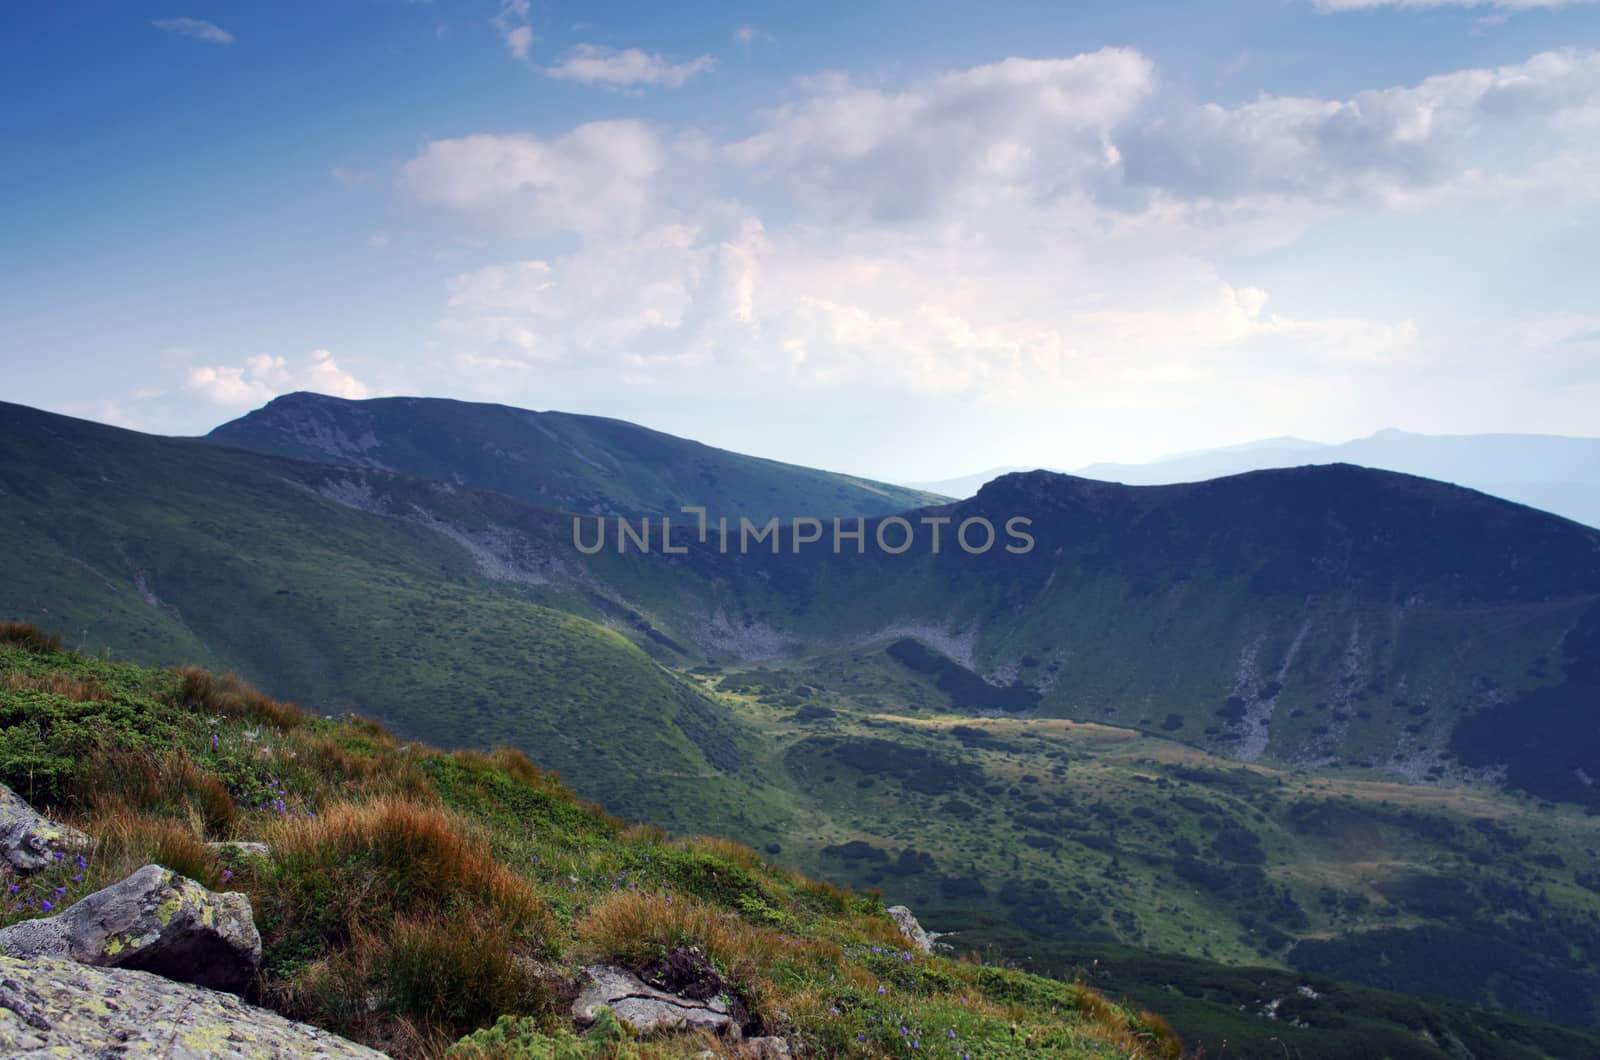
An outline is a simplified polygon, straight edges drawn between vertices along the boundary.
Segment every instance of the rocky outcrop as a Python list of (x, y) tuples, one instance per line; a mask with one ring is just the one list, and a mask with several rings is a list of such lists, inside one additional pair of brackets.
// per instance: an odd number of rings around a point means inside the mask
[(38, 814), (29, 803), (7, 787), (0, 785), (0, 859), (6, 868), (19, 873), (32, 873), (90, 846), (91, 842), (85, 834), (69, 826), (60, 824)]
[(585, 969), (583, 987), (572, 1007), (572, 1015), (581, 1024), (592, 1023), (600, 1006), (609, 1007), (616, 1018), (643, 1036), (677, 1029), (706, 1031), (722, 1036), (738, 1037), (740, 1033), (727, 1001), (720, 996), (697, 999), (653, 987), (627, 969), (612, 965), (596, 964)]
[(253, 977), (261, 961), (261, 944), (247, 895), (237, 892), (216, 893), (162, 866), (148, 865), (116, 884), (82, 898), (57, 916), (24, 921), (0, 930), (0, 954), (17, 958), (57, 957), (97, 966), (145, 970), (175, 980), (223, 990), (239, 990)]
[(92, 968), (61, 959), (40, 956), (26, 961), (0, 956), (0, 1054), (9, 1057), (159, 1057), (176, 1060), (381, 1060), (382, 1054), (322, 1030), (247, 1004), (235, 996), (183, 984), (140, 971)]
[(932, 953), (937, 940), (947, 934), (926, 931), (920, 924), (909, 908), (902, 905), (887, 908), (888, 915), (894, 920), (902, 935), (919, 951), (925, 953)]

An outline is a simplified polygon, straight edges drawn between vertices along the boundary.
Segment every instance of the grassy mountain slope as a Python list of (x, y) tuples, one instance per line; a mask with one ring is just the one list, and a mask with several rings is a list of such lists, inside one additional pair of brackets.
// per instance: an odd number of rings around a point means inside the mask
[(1570, 523), (1437, 483), (1346, 467), (1271, 472), (1191, 486), (1137, 490), (1036, 473), (1003, 479), (969, 502), (920, 514), (1034, 518), (1032, 554), (927, 555), (722, 554), (691, 543), (686, 555), (576, 555), (568, 516), (508, 496), (371, 468), (311, 463), (114, 430), (7, 406), (0, 417), (0, 527), (17, 546), (0, 558), (0, 609), (152, 663), (194, 658), (237, 668), (277, 694), (379, 716), (405, 734), (460, 746), (516, 745), (613, 809), (679, 830), (713, 831), (767, 847), (826, 877), (882, 887), (951, 919), (989, 915), (1040, 938), (1124, 941), (1232, 961), (1277, 962), (1387, 986), (1446, 993), (1590, 1026), (1596, 902), (1593, 819), (1498, 790), (1496, 778), (1532, 797), (1587, 803), (1600, 756), (1589, 719), (1600, 683), (1599, 535)]
[(708, 807), (722, 807), (735, 791), (751, 817), (769, 821), (783, 812), (759, 775), (739, 775), (749, 747), (736, 722), (611, 629), (500, 591), (455, 540), (422, 526), (361, 511), (329, 499), (296, 479), (316, 467), (187, 441), (156, 438), (8, 406), (0, 423), (0, 531), (10, 546), (0, 560), (5, 610), (121, 656), (170, 665), (191, 658), (236, 669), (282, 696), (376, 716), (406, 732), (455, 746), (513, 745), (537, 751), (542, 765), (569, 774), (586, 794), (605, 795), (613, 809), (687, 828)]
[(701, 505), (711, 513), (782, 518), (890, 513), (943, 499), (921, 491), (729, 452), (617, 420), (438, 399), (394, 398), (354, 401), (306, 393), (281, 396), (263, 408), (213, 430), (205, 439), (216, 444), (303, 459), (383, 469), (501, 492), (547, 508), (589, 513), (680, 515), (680, 505)]
[(1494, 708), (1548, 735), (1510, 778), (1524, 787), (1542, 761), (1567, 779), (1559, 797), (1600, 804), (1600, 793), (1579, 778), (1600, 775), (1600, 744), (1578, 722), (1597, 683), (1584, 675), (1600, 647), (1581, 632), (1600, 620), (1600, 531), (1444, 484), (1342, 465), (1256, 473), (1194, 485), (1129, 488), (1038, 472), (1001, 478), (971, 500), (911, 517), (987, 518), (998, 528), (1015, 514), (1031, 518), (1032, 552), (966, 555), (947, 538), (938, 555), (924, 543), (907, 554), (803, 552), (719, 554), (714, 540), (682, 557), (609, 553), (590, 570), (669, 635), (719, 658), (804, 652), (896, 635), (915, 636), (994, 686), (1018, 685), (1014, 697), (976, 695), (965, 705), (1109, 722), (1161, 733), (1238, 759), (1379, 771), (1415, 780), (1507, 765), (1511, 744), (1456, 738), (1463, 720)]
[[(769, 773), (791, 778), (795, 813), (787, 835), (774, 837), (784, 858), (811, 872), (859, 886), (876, 887), (916, 907), (937, 930), (1000, 924), (1037, 942), (1120, 943), (1239, 964), (1269, 963), (1380, 986), (1490, 1003), (1578, 1026), (1600, 1027), (1600, 817), (1478, 784), (1409, 785), (1382, 778), (1239, 764), (1180, 743), (1098, 723), (1000, 716), (978, 717), (954, 709), (933, 675), (908, 667), (901, 640), (841, 654), (697, 676), (709, 694), (721, 695), (765, 737)], [(1015, 955), (1047, 953), (1043, 945), (1007, 948)]]
[[(629, 826), (581, 802), (517, 753), (446, 753), (399, 743), (371, 722), (322, 720), (199, 670), (158, 672), (61, 653), (30, 626), (0, 625), (0, 779), (100, 839), (85, 862), (26, 879), (0, 914), (0, 924), (36, 916), (153, 860), (214, 887), (248, 892), (264, 940), (264, 971), (253, 992), (266, 1004), (403, 1056), (694, 1056), (716, 1043), (688, 1036), (657, 1043), (645, 1054), (603, 1020), (587, 1036), (576, 1033), (564, 1011), (583, 963), (604, 958), (641, 970), (688, 963), (745, 1007), (752, 1030), (784, 1034), (814, 1056), (1176, 1056), (1177, 1044), (1157, 1019), (1123, 1010), (1086, 989), (999, 968), (910, 953), (878, 901), (805, 879), (731, 843), (709, 839), (669, 840), (660, 830)], [(240, 856), (205, 844), (227, 839), (267, 842), (268, 857)]]

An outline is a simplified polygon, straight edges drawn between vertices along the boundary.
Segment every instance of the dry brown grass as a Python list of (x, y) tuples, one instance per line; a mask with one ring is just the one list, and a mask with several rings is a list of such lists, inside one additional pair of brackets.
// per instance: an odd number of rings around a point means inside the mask
[(290, 891), (280, 897), (292, 906), (285, 913), (292, 916), (308, 912), (294, 907), (298, 886), (306, 903), (337, 903), (347, 923), (363, 926), (389, 915), (414, 915), (443, 910), (454, 901), (466, 900), (494, 913), (507, 928), (549, 936), (553, 926), (543, 901), (529, 883), (496, 861), (487, 844), (461, 820), (442, 808), (394, 796), (362, 803), (338, 802), (313, 819), (291, 818), (273, 822), (263, 837), (271, 847), (278, 881)]
[(177, 671), (183, 679), (182, 701), (206, 713), (218, 713), (287, 731), (303, 725), (309, 718), (306, 712), (294, 704), (276, 701), (256, 690), (231, 673), (218, 678), (202, 668), (190, 665)]
[(530, 963), (519, 954), (508, 930), (492, 918), (477, 913), (453, 916), (431, 915), (402, 918), (379, 928), (359, 927), (346, 947), (308, 969), (286, 1000), (291, 1011), (311, 1016), (346, 1033), (359, 1033), (366, 1041), (381, 1041), (397, 1055), (438, 1055), (455, 1039), (504, 1015), (540, 1014), (549, 1010), (548, 994)]
[(0, 643), (7, 643), (37, 651), (59, 651), (63, 649), (63, 640), (59, 635), (47, 633), (30, 623), (18, 621), (0, 621)]
[(752, 849), (742, 844), (723, 838), (700, 835), (686, 838), (679, 843), (683, 848), (692, 852), (705, 854), (725, 860), (747, 870), (754, 870), (760, 867), (761, 861), (760, 856)]
[(95, 680), (75, 678), (59, 672), (52, 672), (40, 675), (31, 675), (13, 671), (5, 675), (3, 686), (7, 691), (38, 691), (58, 695), (72, 702), (83, 703), (97, 702), (110, 698), (103, 686)]
[(80, 825), (96, 840), (90, 863), (95, 880), (104, 885), (124, 878), (145, 865), (158, 864), (214, 889), (221, 884), (221, 868), (215, 851), (184, 822), (140, 811), (131, 807), (105, 802)]
[(93, 813), (116, 813), (121, 809), (185, 820), (195, 833), (216, 838), (229, 838), (239, 813), (234, 800), (220, 780), (209, 774), (184, 753), (176, 751), (155, 752), (103, 746), (87, 754), (83, 767), (75, 771), (70, 793), (72, 801)]
[(574, 928), (578, 939), (598, 954), (640, 967), (679, 945), (698, 946), (727, 973), (748, 981), (784, 957), (828, 962), (840, 959), (840, 947), (824, 940), (802, 940), (752, 925), (733, 914), (690, 897), (657, 895), (626, 891), (606, 897), (579, 920)]

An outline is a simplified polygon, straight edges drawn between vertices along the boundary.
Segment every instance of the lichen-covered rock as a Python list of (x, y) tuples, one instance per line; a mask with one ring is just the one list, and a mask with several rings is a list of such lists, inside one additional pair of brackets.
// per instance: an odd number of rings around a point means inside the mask
[(324, 1031), (247, 1004), (235, 996), (170, 981), (141, 971), (92, 968), (56, 958), (40, 957), (26, 960), (0, 956), (0, 1055), (17, 1058), (72, 1057), (164, 1058), (178, 1060), (382, 1060), (383, 1054)]
[(149, 864), (120, 882), (83, 898), (54, 917), (24, 921), (0, 930), (0, 953), (12, 957), (54, 956), (98, 966), (136, 969), (203, 986), (237, 991), (249, 981), (260, 965), (261, 943), (247, 895), (237, 892), (216, 893), (164, 867)]
[(6, 786), (0, 784), (0, 859), (7, 868), (19, 873), (31, 873), (90, 846), (92, 841), (81, 831), (51, 820), (37, 813), (29, 803)]
[(944, 934), (926, 931), (920, 924), (909, 908), (902, 905), (897, 905), (886, 909), (889, 916), (893, 918), (902, 935), (919, 951), (925, 953), (932, 953), (936, 942)]
[(737, 1037), (740, 1031), (723, 997), (696, 999), (658, 989), (644, 982), (630, 970), (610, 965), (592, 965), (585, 969), (585, 984), (572, 1009), (574, 1018), (583, 1025), (592, 1022), (598, 1009), (603, 1006), (609, 1007), (614, 1016), (643, 1036), (676, 1029), (697, 1030)]
[(226, 840), (208, 842), (207, 846), (225, 855), (230, 855), (240, 857), (251, 857), (266, 858), (270, 856), (270, 849), (267, 844), (255, 841), (245, 841)]

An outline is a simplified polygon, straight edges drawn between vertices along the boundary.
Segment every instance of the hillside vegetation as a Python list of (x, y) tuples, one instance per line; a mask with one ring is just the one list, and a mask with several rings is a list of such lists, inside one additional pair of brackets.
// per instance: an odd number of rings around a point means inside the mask
[(292, 393), (213, 430), (205, 439), (214, 444), (319, 462), (381, 469), (495, 491), (547, 508), (595, 514), (663, 514), (681, 520), (680, 505), (703, 505), (711, 515), (793, 518), (892, 513), (945, 500), (928, 492), (731, 452), (614, 419), (427, 398), (386, 398), (356, 401), (308, 393)]
[[(402, 1056), (693, 1056), (717, 1042), (691, 1036), (636, 1044), (607, 1018), (581, 1034), (565, 1013), (582, 964), (608, 959), (643, 972), (702, 954), (755, 1029), (784, 1036), (807, 1053), (842, 1056), (1177, 1056), (1179, 1046), (1158, 1018), (1127, 1011), (1087, 989), (998, 967), (913, 952), (877, 900), (806, 879), (736, 844), (708, 838), (673, 839), (657, 828), (628, 825), (579, 800), (518, 752), (446, 753), (398, 741), (370, 721), (321, 719), (201, 669), (153, 670), (72, 655), (31, 625), (0, 625), (0, 781), (100, 839), (91, 855), (20, 884), (0, 914), (0, 925), (40, 914), (155, 861), (214, 888), (248, 893), (263, 937), (265, 971), (254, 990), (269, 1006)], [(265, 858), (206, 844), (229, 839), (267, 843)]]
[(275, 695), (372, 717), (402, 736), (454, 747), (514, 746), (614, 813), (680, 832), (707, 832), (745, 841), (821, 879), (891, 890), (942, 929), (990, 916), (1038, 941), (1135, 945), (1491, 1003), (1582, 1028), (1599, 1027), (1600, 837), (1595, 836), (1600, 744), (1588, 719), (1600, 681), (1600, 533), (1446, 484), (1344, 466), (1267, 472), (1198, 485), (1133, 489), (1044, 474), (1011, 475), (943, 516), (1031, 514), (1038, 547), (1030, 554), (723, 554), (690, 541), (686, 554), (575, 554), (570, 515), (500, 493), (353, 464), (311, 462), (126, 431), (7, 405), (0, 409), (0, 612), (66, 632), (72, 644), (143, 663), (229, 667)]

